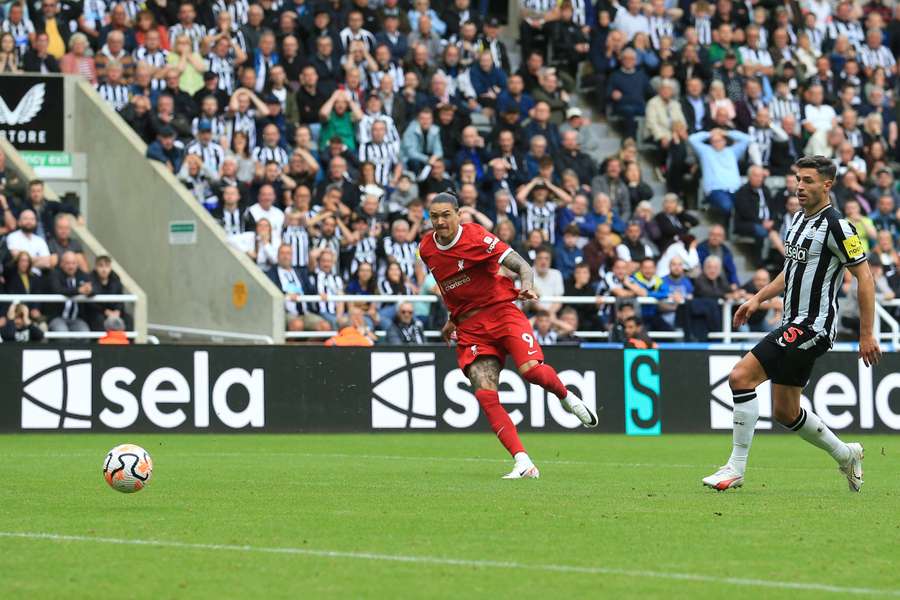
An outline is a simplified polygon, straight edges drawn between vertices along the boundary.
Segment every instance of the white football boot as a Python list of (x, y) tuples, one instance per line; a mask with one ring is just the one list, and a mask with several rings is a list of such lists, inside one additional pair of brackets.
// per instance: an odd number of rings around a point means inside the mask
[(567, 397), (561, 400), (561, 404), (567, 411), (576, 415), (585, 427), (589, 428), (593, 428), (597, 426), (599, 422), (597, 415), (577, 396), (573, 392), (569, 391)]
[(540, 477), (539, 469), (532, 463), (520, 465), (518, 463), (509, 474), (502, 476), (502, 479), (511, 479), (534, 478), (536, 479)]
[(863, 474), (862, 461), (864, 457), (864, 451), (863, 446), (859, 443), (847, 443), (850, 450), (850, 461), (845, 465), (838, 468), (846, 476), (850, 491), (859, 492), (863, 483)]
[(703, 485), (719, 491), (723, 491), (732, 488), (737, 488), (742, 486), (744, 481), (743, 475), (733, 468), (730, 464), (726, 464), (718, 469), (715, 473), (702, 479)]

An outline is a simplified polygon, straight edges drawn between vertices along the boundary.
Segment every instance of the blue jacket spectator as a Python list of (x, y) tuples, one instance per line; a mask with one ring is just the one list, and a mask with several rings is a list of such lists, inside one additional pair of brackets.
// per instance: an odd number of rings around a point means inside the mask
[(489, 70), (485, 71), (481, 65), (473, 65), (469, 70), (470, 81), (477, 96), (481, 96), (493, 90), (499, 93), (507, 88), (507, 76), (502, 70), (491, 63)]
[[(548, 121), (542, 124), (533, 117), (524, 128), (524, 138), (528, 140), (537, 135), (543, 135), (547, 142), (547, 150), (548, 154), (556, 154), (561, 146), (561, 140), (559, 131), (556, 125)], [(544, 103), (539, 103), (534, 111), (539, 111), (541, 106), (548, 106)], [(547, 116), (549, 119), (549, 108), (547, 108)]]
[(577, 225), (572, 224), (568, 227), (558, 241), (554, 250), (553, 267), (560, 271), (564, 279), (570, 278), (574, 272), (575, 266), (583, 261), (583, 254), (577, 243), (581, 233)]
[[(700, 131), (689, 136), (689, 142), (697, 155), (702, 169), (702, 185), (707, 201), (724, 215), (731, 215), (734, 203), (734, 193), (741, 185), (739, 163), (751, 141), (750, 136), (737, 130), (727, 132), (715, 128), (712, 132)], [(735, 143), (728, 147), (726, 138), (730, 139)]]
[(408, 125), (402, 136), (401, 154), (408, 167), (418, 173), (428, 162), (431, 156), (444, 157), (439, 128), (433, 122), (434, 117), (431, 109), (424, 109), (419, 112), (417, 119)]
[(496, 106), (498, 113), (518, 111), (520, 115), (520, 121), (528, 118), (529, 111), (535, 106), (535, 102), (531, 95), (524, 91), (524, 84), (520, 75), (511, 75), (507, 81), (506, 88), (498, 96)]
[(629, 48), (622, 53), (622, 62), (621, 67), (610, 75), (607, 87), (609, 99), (612, 103), (613, 114), (622, 118), (625, 137), (635, 137), (637, 130), (635, 117), (645, 115), (646, 100), (654, 94), (649, 78), (644, 70), (637, 66), (637, 54), (633, 49)]
[(576, 196), (573, 201), (569, 206), (557, 210), (556, 214), (558, 231), (561, 235), (571, 225), (575, 225), (578, 229), (580, 236), (589, 239), (593, 237), (598, 222), (594, 214), (590, 212), (586, 201), (583, 196)]
[(147, 158), (160, 162), (168, 166), (174, 174), (178, 173), (181, 167), (185, 154), (183, 144), (176, 139), (174, 129), (169, 126), (165, 126), (160, 129), (157, 140), (153, 141), (147, 148), (146, 154)]
[(732, 252), (725, 243), (725, 229), (720, 225), (713, 225), (709, 231), (709, 239), (697, 245), (697, 251), (701, 266), (705, 262), (706, 258), (711, 255), (717, 256), (721, 260), (723, 269), (730, 285), (739, 286), (737, 271)]

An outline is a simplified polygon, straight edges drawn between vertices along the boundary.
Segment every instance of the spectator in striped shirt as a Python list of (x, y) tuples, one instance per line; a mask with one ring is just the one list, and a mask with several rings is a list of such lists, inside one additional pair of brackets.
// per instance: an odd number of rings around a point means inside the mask
[(188, 155), (195, 155), (200, 157), (204, 166), (212, 173), (218, 174), (225, 156), (225, 152), (222, 146), (214, 141), (212, 123), (208, 120), (204, 118), (197, 123), (197, 140), (188, 146), (186, 151)]
[(99, 84), (96, 88), (98, 93), (114, 110), (119, 111), (128, 104), (130, 97), (129, 87), (123, 83), (123, 68), (117, 61), (110, 61), (106, 66), (106, 82)]
[(277, 126), (273, 124), (267, 124), (262, 131), (262, 144), (254, 148), (252, 156), (257, 162), (266, 164), (270, 162), (275, 162), (281, 167), (287, 166), (289, 160), (289, 156), (287, 152), (281, 145), (281, 134)]
[(375, 179), (380, 186), (386, 188), (395, 186), (402, 172), (402, 165), (396, 150), (392, 144), (386, 142), (387, 127), (385, 121), (378, 119), (372, 125), (372, 136), (370, 141), (361, 144), (359, 150), (359, 162), (369, 162), (375, 167)]
[(333, 328), (337, 326), (337, 320), (345, 313), (346, 307), (345, 303), (329, 300), (329, 296), (341, 295), (344, 291), (343, 281), (340, 276), (336, 274), (335, 263), (335, 253), (329, 248), (323, 248), (318, 253), (316, 259), (316, 266), (311, 278), (315, 291), (322, 299), (318, 304), (318, 314), (330, 324)]

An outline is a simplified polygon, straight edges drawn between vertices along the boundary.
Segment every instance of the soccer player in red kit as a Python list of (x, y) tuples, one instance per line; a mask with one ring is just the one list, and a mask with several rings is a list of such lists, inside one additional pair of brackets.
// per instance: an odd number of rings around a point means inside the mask
[[(448, 343), (455, 335), (458, 365), (469, 378), (478, 401), (498, 438), (515, 460), (515, 467), (504, 479), (539, 478), (539, 472), (528, 455), (508, 414), (499, 401), (498, 390), (499, 376), (507, 355), (511, 355), (522, 377), (556, 395), (566, 409), (578, 416), (586, 427), (596, 427), (598, 418), (584, 402), (563, 385), (554, 369), (545, 363), (541, 347), (534, 338), (532, 326), (521, 310), (513, 302), (517, 300), (537, 300), (539, 294), (534, 290), (533, 271), (529, 264), (508, 245), (476, 223), (460, 224), (457, 198), (448, 192), (434, 196), (429, 211), (434, 233), (424, 236), (418, 252), (437, 281), (451, 316), (441, 332)], [(517, 291), (512, 280), (498, 273), (501, 264), (518, 275), (522, 288)]]

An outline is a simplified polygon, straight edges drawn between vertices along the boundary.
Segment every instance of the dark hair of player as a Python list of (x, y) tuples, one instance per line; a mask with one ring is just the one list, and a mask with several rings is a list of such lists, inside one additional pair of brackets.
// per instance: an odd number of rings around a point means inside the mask
[(432, 205), (439, 203), (447, 203), (452, 205), (455, 209), (459, 208), (458, 198), (454, 195), (448, 192), (443, 192), (434, 196), (431, 202)]
[(836, 175), (837, 170), (836, 166), (831, 159), (825, 157), (820, 155), (808, 156), (800, 158), (793, 166), (797, 169), (815, 169), (823, 180), (833, 181)]

